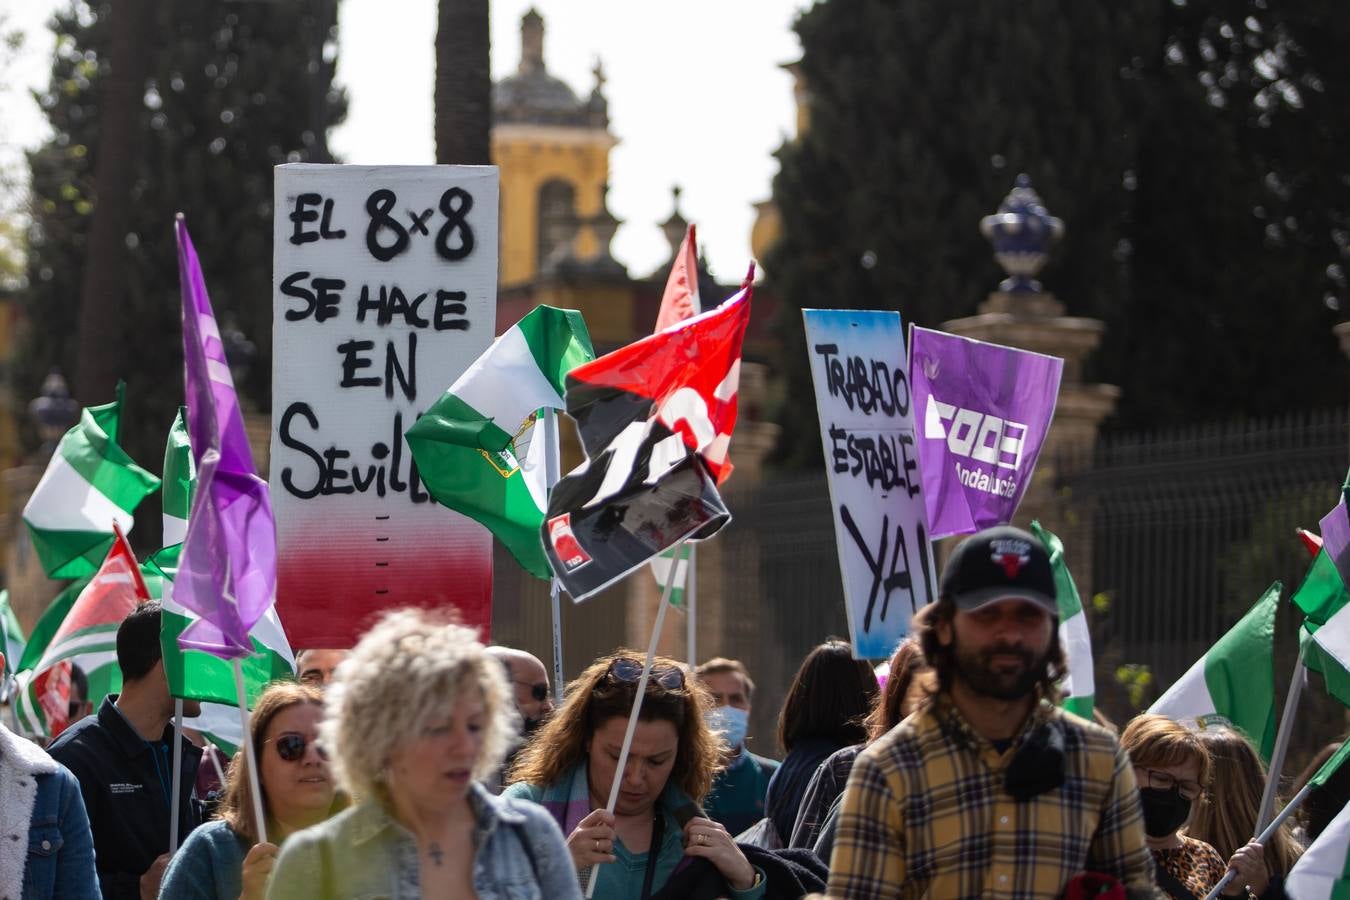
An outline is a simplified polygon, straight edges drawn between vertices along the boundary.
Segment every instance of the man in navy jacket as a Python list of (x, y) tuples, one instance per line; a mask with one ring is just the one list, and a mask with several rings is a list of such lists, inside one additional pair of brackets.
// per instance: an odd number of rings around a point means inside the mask
[[(51, 756), (70, 770), (78, 779), (93, 833), (98, 879), (105, 900), (136, 900), (156, 897), (168, 857), (173, 775), (173, 741), (182, 744), (179, 825), (179, 843), (200, 823), (200, 811), (191, 799), (202, 751), (176, 733), (172, 723), (175, 702), (169, 693), (160, 646), (161, 605), (154, 601), (140, 605), (119, 626), (116, 642), (117, 661), (123, 677), (123, 692), (106, 697), (96, 716), (88, 716), (65, 731), (49, 748)], [(196, 716), (200, 710), (197, 701), (184, 701), (184, 716)]]

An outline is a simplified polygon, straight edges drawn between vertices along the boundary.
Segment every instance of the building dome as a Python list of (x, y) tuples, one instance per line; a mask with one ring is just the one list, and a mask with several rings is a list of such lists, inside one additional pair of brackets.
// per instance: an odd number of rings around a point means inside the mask
[(535, 10), (530, 8), (521, 19), (521, 60), (517, 73), (498, 81), (493, 88), (493, 120), (498, 123), (559, 125), (603, 128), (607, 126), (607, 108), (600, 91), (600, 75), (591, 97), (583, 101), (564, 81), (549, 74), (546, 70), (543, 55), (544, 18)]

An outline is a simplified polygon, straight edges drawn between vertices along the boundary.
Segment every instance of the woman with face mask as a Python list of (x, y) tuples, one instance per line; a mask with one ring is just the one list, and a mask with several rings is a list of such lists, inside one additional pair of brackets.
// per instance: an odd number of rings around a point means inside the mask
[(1226, 896), (1253, 896), (1247, 886), (1266, 883), (1261, 844), (1252, 842), (1238, 849), (1228, 864), (1212, 845), (1180, 833), (1189, 821), (1209, 782), (1212, 760), (1205, 745), (1198, 736), (1170, 718), (1157, 715), (1143, 715), (1132, 719), (1121, 736), (1121, 746), (1130, 756), (1139, 790), (1147, 843), (1154, 856), (1158, 887), (1177, 900), (1205, 897), (1231, 867), (1239, 873), (1222, 894)]

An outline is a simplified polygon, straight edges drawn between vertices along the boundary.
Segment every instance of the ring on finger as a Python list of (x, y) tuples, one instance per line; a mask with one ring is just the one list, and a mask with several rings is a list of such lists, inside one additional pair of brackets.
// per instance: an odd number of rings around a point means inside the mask
[(601, 839), (595, 839), (594, 846), (594, 853), (601, 853)]
[(703, 833), (699, 833), (696, 837), (698, 844), (706, 846), (707, 844), (707, 836)]

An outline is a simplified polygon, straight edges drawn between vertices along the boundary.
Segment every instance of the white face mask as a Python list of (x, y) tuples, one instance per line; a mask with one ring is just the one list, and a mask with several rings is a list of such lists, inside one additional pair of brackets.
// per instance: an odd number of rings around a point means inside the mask
[(710, 711), (707, 715), (707, 723), (711, 729), (719, 733), (733, 750), (738, 749), (743, 745), (748, 727), (748, 712), (740, 708), (729, 706), (720, 706)]

